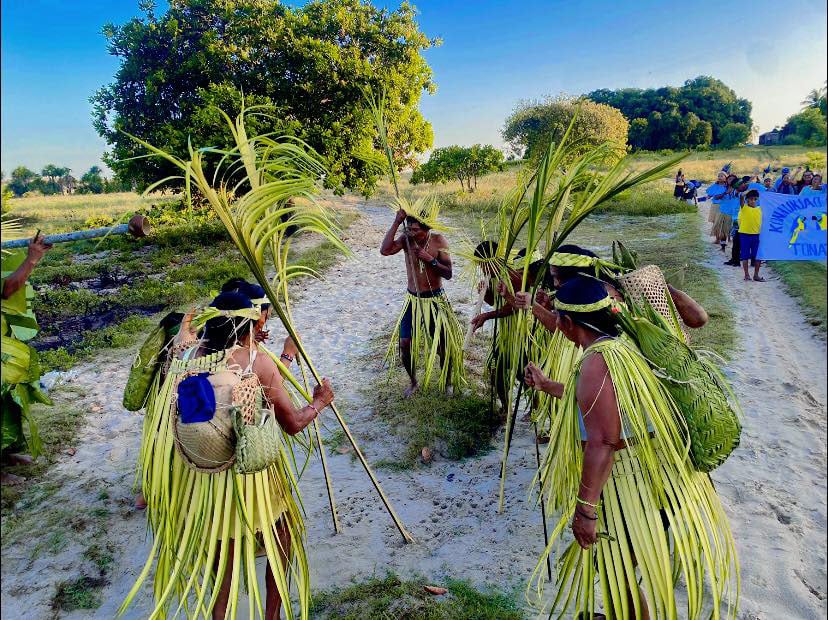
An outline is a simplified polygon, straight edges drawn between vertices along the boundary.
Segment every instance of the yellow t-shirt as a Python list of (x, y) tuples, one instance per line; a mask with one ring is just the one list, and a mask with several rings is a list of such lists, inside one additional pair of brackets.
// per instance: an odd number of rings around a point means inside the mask
[(746, 204), (740, 208), (738, 218), (739, 232), (747, 234), (760, 234), (762, 223), (762, 211), (760, 206), (752, 207)]

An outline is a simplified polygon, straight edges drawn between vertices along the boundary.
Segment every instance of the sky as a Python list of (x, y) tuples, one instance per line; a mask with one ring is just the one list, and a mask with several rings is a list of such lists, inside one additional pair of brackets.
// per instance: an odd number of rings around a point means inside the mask
[[(434, 127), (434, 146), (482, 143), (503, 146), (500, 131), (505, 119), (519, 101), (563, 93), (577, 95), (599, 88), (676, 86), (697, 75), (710, 75), (720, 79), (753, 104), (753, 118), (760, 131), (768, 131), (799, 110), (807, 93), (825, 82), (828, 55), (825, 0), (735, 0), (727, 4), (703, 0), (684, 5), (650, 0), (574, 2), (568, 1), (420, 0), (418, 22), (426, 35), (443, 39), (442, 45), (424, 52), (438, 87), (436, 95), (424, 95), (419, 108)], [(139, 13), (137, 0), (2, 0), (0, 168), (7, 174), (20, 163), (36, 170), (48, 163), (69, 166), (78, 177), (92, 165), (100, 165), (106, 145), (92, 127), (89, 97), (101, 86), (111, 81), (119, 63), (108, 54), (101, 28), (107, 22), (122, 23)], [(399, 5), (375, 0), (376, 5)]]

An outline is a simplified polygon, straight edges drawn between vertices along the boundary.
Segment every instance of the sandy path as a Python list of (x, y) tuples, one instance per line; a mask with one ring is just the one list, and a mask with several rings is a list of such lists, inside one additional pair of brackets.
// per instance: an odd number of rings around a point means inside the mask
[[(708, 244), (707, 265), (718, 272), (726, 294), (730, 295), (737, 324), (739, 349), (731, 365), (734, 386), (746, 415), (740, 447), (713, 476), (730, 516), (741, 561), (742, 577), (741, 618), (756, 619), (798, 618), (807, 619), (826, 617), (826, 445), (826, 342), (804, 319), (795, 302), (785, 293), (777, 276), (764, 268), (765, 283), (744, 282), (741, 268), (722, 265), (730, 256), (730, 247), (725, 258), (714, 243)], [(706, 209), (702, 208), (703, 234), (707, 238)]]
[[(733, 522), (742, 562), (743, 588), (741, 619), (816, 618), (825, 615), (826, 492), (825, 487), (825, 344), (802, 319), (795, 305), (773, 281), (763, 284), (742, 283), (736, 269), (720, 266), (721, 259), (711, 244), (710, 265), (719, 271), (733, 295), (743, 350), (731, 367), (747, 416), (741, 447), (714, 476)], [(446, 575), (522, 589), (542, 545), (539, 516), (525, 497), (534, 468), (534, 447), (530, 428), (519, 420), (512, 454), (505, 515), (495, 513), (500, 436), (493, 441), (495, 449), (482, 457), (459, 462), (439, 461), (407, 472), (376, 471), (388, 496), (417, 541), (405, 546), (359, 464), (348, 454), (329, 453), (343, 533), (334, 536), (319, 461), (315, 458), (301, 482), (306, 508), (313, 587), (324, 588), (392, 570), (404, 575), (423, 574), (436, 581)], [(294, 311), (299, 329), (320, 372), (332, 378), (346, 417), (370, 463), (396, 457), (395, 437), (366, 408), (358, 388), (376, 372), (362, 362), (370, 337), (382, 334), (399, 309), (404, 288), (403, 257), (383, 258), (377, 248), (392, 216), (387, 209), (361, 205), (363, 218), (344, 235), (355, 256), (330, 270), (326, 280), (306, 283)], [(114, 549), (114, 567), (100, 609), (63, 614), (64, 618), (110, 618), (139, 572), (148, 548), (143, 515), (130, 510), (133, 466), (137, 453), (142, 417), (120, 409), (120, 391), (128, 372), (122, 358), (110, 353), (78, 368), (69, 384), (85, 390), (75, 404), (90, 411), (79, 437), (77, 454), (51, 469), (43, 483), (59, 487), (43, 509), (65, 508), (81, 513), (101, 504), (99, 492), (108, 491), (105, 539)], [(90, 573), (90, 563), (81, 556), (88, 543), (83, 534), (75, 534), (64, 549), (29, 560), (34, 543), (3, 547), (3, 614), (9, 617), (53, 618), (49, 603), (56, 582), (76, 577), (81, 568)], [(447, 287), (456, 309), (468, 317), (470, 304), (465, 286), (453, 281)], [(151, 595), (146, 587), (126, 616), (145, 618)], [(337, 425), (328, 413), (326, 425), (332, 431)], [(282, 335), (274, 325), (273, 342), (279, 342)]]

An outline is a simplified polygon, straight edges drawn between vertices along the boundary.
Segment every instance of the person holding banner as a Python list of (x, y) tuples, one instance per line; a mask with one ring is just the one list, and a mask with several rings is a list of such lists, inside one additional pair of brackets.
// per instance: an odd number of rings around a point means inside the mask
[(738, 218), (738, 232), (741, 264), (744, 271), (744, 279), (750, 282), (749, 261), (754, 265), (753, 281), (764, 282), (764, 278), (759, 275), (761, 263), (757, 258), (762, 222), (762, 211), (759, 202), (759, 192), (753, 189), (740, 196), (740, 208)]
[(825, 195), (827, 192), (822, 180), (822, 175), (817, 173), (813, 175), (810, 185), (804, 187), (800, 192), (799, 196), (806, 196)]

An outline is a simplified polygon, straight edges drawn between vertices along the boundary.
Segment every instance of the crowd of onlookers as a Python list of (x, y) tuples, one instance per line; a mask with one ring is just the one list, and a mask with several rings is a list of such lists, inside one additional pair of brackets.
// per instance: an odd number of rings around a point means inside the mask
[[(764, 281), (759, 272), (761, 264), (757, 257), (762, 220), (761, 193), (772, 192), (791, 195), (826, 195), (827, 187), (820, 173), (798, 167), (793, 172), (787, 167), (782, 168), (777, 179), (772, 178), (770, 166), (761, 175), (757, 168), (752, 175), (738, 176), (730, 172), (730, 164), (717, 174), (717, 180), (705, 189), (706, 196), (698, 199), (697, 192), (703, 183), (696, 180), (687, 180), (680, 169), (676, 175), (674, 195), (676, 199), (697, 201), (710, 200), (708, 219), (712, 225), (711, 234), (720, 246), (722, 253), (726, 252), (728, 242), (732, 242), (730, 258), (724, 264), (731, 266), (743, 266), (745, 280)], [(748, 266), (753, 266), (752, 278)]]

